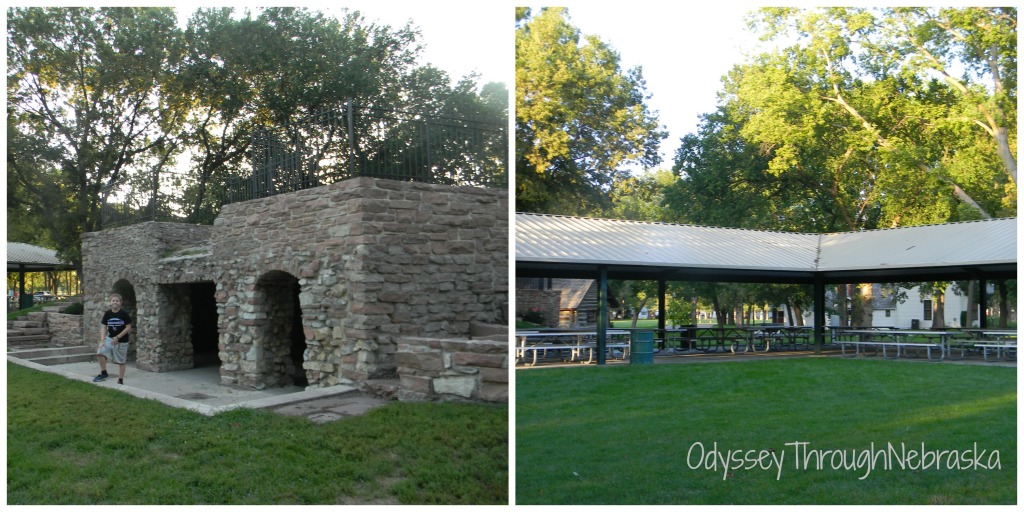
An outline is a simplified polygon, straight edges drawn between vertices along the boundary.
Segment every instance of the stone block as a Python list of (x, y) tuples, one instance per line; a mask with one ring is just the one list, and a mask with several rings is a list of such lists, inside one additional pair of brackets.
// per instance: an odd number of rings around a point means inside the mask
[(480, 368), (480, 374), (481, 378), (484, 383), (503, 383), (507, 384), (509, 381), (509, 371), (507, 367), (503, 368)]
[(431, 391), (431, 386), (432, 378), (425, 376), (420, 376), (402, 373), (398, 373), (402, 388), (413, 392), (428, 395)]
[(508, 396), (508, 383), (502, 383), (484, 382), (480, 387), (477, 397), (481, 400), (491, 402), (506, 403), (509, 401)]
[(398, 367), (411, 369), (428, 372), (439, 372), (444, 371), (445, 367), (443, 358), (441, 353), (433, 351), (427, 352), (403, 352), (400, 347), (398, 352), (395, 353), (395, 363)]
[(484, 354), (469, 352), (455, 352), (453, 356), (453, 364), (463, 366), (469, 366), (489, 368), (501, 368), (504, 366), (507, 354)]
[(433, 388), (435, 393), (442, 395), (453, 395), (465, 398), (470, 398), (474, 396), (478, 387), (478, 378), (474, 375), (461, 375), (455, 376), (450, 375), (437, 377), (433, 381)]

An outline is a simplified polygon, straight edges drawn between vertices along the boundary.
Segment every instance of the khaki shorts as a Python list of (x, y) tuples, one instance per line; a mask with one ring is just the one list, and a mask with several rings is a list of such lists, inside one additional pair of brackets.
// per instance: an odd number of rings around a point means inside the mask
[(112, 339), (108, 337), (104, 340), (103, 344), (98, 350), (97, 355), (103, 356), (115, 364), (123, 365), (127, 363), (128, 347), (129, 343), (125, 342), (115, 344)]

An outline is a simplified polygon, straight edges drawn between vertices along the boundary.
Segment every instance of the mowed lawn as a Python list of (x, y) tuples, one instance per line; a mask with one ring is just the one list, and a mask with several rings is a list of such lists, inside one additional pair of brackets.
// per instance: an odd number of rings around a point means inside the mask
[(1016, 367), (833, 358), (794, 359), (596, 367), (586, 366), (516, 370), (516, 504), (1014, 504), (1017, 496)]
[(448, 403), (393, 403), (359, 416), (323, 424), (260, 410), (234, 410), (210, 417), (7, 363), (7, 504), (508, 504), (508, 406)]

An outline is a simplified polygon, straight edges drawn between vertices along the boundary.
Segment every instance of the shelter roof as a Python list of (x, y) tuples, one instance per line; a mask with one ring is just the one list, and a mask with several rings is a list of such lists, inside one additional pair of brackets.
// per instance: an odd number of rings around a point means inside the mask
[(31, 272), (50, 271), (68, 266), (67, 264), (60, 261), (56, 255), (56, 251), (28, 244), (15, 242), (7, 242), (7, 267), (9, 272), (23, 270), (27, 272)]
[(516, 213), (516, 273), (523, 275), (557, 274), (563, 277), (592, 277), (598, 267), (607, 267), (610, 278), (628, 279), (704, 280), (766, 282), (811, 282), (818, 274), (833, 282), (957, 279), (1000, 277), (1016, 277), (1016, 219), (1012, 218), (845, 233), (821, 234), (792, 233), (522, 213)]

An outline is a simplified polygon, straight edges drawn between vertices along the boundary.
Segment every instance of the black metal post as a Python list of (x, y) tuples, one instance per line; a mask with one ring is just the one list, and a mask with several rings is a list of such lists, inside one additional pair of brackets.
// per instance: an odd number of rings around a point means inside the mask
[(825, 310), (825, 293), (824, 278), (820, 275), (815, 275), (813, 286), (814, 312), (814, 328), (815, 354), (820, 356), (824, 340)]
[(667, 290), (666, 281), (663, 279), (659, 279), (658, 284), (658, 326), (659, 336), (662, 341), (660, 348), (665, 348), (665, 344), (667, 341), (666, 325), (665, 321), (666, 315), (666, 300)]
[(979, 316), (979, 329), (987, 329), (987, 281), (983, 279), (979, 279), (979, 303), (980, 307)]
[(349, 152), (349, 165), (350, 177), (355, 177), (355, 157), (354, 122), (353, 105), (351, 99), (347, 99), (345, 108), (346, 110), (347, 129)]
[(425, 124), (426, 150), (427, 153), (426, 158), (427, 162), (425, 175), (430, 183), (435, 181), (433, 176), (432, 161), (431, 133), (430, 126), (430, 116), (425, 116), (424, 119)]
[(597, 331), (597, 345), (596, 350), (598, 351), (597, 364), (602, 365), (606, 364), (607, 333), (608, 315), (608, 296), (607, 267), (601, 266), (599, 267), (598, 306)]

